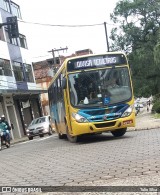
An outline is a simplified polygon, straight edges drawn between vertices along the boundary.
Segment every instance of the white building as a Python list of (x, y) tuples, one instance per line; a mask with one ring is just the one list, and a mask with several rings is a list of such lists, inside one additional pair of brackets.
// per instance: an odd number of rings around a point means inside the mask
[[(39, 100), (39, 94), (43, 92), (35, 87), (36, 85), (33, 70), (26, 39), (25, 35), (21, 31), (19, 28), (19, 38), (9, 38), (8, 32), (7, 25), (0, 28), (0, 116), (4, 114), (9, 123), (12, 124), (12, 128), (11, 133), (13, 139), (23, 137), (26, 133), (25, 128), (25, 124), (29, 124), (33, 118), (38, 117), (42, 115), (41, 108), (41, 104)], [(0, 23), (6, 23), (6, 17), (16, 16), (21, 20), (21, 14), (19, 5), (15, 4), (12, 0), (0, 0)]]

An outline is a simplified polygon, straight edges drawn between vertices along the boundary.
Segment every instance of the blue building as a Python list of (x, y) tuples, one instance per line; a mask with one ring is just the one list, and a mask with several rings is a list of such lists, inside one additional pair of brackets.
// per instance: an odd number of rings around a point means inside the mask
[[(0, 30), (0, 116), (4, 114), (9, 123), (12, 124), (12, 129), (11, 134), (13, 139), (22, 137), (26, 134), (25, 129), (25, 124), (29, 124), (33, 118), (41, 116), (42, 112), (40, 100), (40, 95), (42, 92), (42, 90), (37, 88), (36, 85), (29, 50), (28, 50), (26, 37), (19, 28), (20, 33), (18, 38), (10, 38), (8, 34), (8, 30), (7, 26), (3, 26)], [(22, 19), (19, 5), (10, 0), (0, 0), (0, 23), (5, 23), (7, 17), (15, 16), (19, 19)]]

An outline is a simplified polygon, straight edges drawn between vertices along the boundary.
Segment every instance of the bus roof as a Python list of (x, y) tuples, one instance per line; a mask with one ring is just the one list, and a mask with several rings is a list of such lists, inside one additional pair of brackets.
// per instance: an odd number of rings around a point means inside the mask
[(64, 60), (64, 62), (66, 62), (73, 59), (86, 58), (84, 57), (97, 56), (104, 55), (117, 54), (122, 54), (126, 56), (127, 55), (123, 52), (119, 51), (116, 52), (116, 51), (112, 52), (101, 53), (95, 54), (90, 54), (78, 56), (69, 57)]
[(64, 68), (64, 67), (67, 63), (67, 62), (71, 60), (84, 58), (94, 56), (108, 55), (117, 54), (122, 54), (126, 56), (127, 55), (123, 52), (119, 51), (116, 52), (115, 50), (114, 52), (110, 52), (95, 54), (90, 54), (78, 56), (75, 56), (66, 58), (56, 73), (52, 79), (50, 83), (48, 89), (50, 87), (53, 82), (57, 77), (59, 74)]

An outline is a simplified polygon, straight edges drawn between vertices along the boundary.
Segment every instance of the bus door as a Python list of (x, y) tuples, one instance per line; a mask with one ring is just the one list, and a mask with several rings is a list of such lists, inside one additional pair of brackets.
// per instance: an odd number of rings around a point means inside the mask
[[(66, 85), (62, 87), (64, 90), (64, 94), (63, 92), (64, 97), (63, 100), (64, 98), (65, 111), (66, 123), (68, 124), (66, 124), (71, 131), (72, 131), (71, 122), (71, 115), (70, 110), (69, 95), (69, 91), (67, 85), (67, 80), (65, 76), (63, 79), (63, 83), (65, 83), (61, 85)], [(66, 129), (65, 132), (66, 134)]]

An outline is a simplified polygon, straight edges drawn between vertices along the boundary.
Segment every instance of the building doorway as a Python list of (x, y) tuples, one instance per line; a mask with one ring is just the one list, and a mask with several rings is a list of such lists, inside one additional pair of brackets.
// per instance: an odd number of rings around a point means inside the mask
[(23, 113), (25, 125), (27, 125), (27, 128), (30, 123), (31, 123), (32, 119), (31, 111), (30, 107), (26, 107), (28, 108), (23, 108)]
[(7, 106), (8, 113), (10, 121), (10, 124), (12, 124), (12, 128), (13, 138), (15, 139), (16, 138), (20, 138), (21, 137), (17, 123), (16, 114), (14, 110), (13, 106)]

